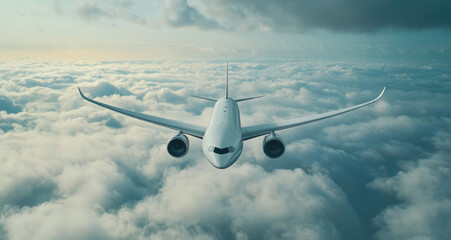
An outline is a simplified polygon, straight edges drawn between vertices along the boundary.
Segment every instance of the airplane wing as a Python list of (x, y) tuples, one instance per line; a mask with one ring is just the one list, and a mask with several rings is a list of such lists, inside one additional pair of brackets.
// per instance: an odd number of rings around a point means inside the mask
[(95, 104), (111, 110), (131, 117), (148, 122), (165, 127), (180, 131), (189, 135), (202, 139), (206, 128), (196, 125), (182, 122), (165, 118), (144, 114), (131, 111), (113, 106), (96, 101), (85, 96), (79, 88), (78, 88), (80, 95), (86, 100)]
[(303, 117), (272, 123), (262, 124), (251, 126), (246, 127), (242, 127), (242, 134), (243, 140), (247, 140), (253, 138), (270, 133), (270, 132), (285, 129), (302, 125), (310, 123), (324, 119), (332, 117), (345, 113), (358, 109), (373, 103), (379, 100), (382, 96), (385, 90), (385, 86), (384, 88), (378, 97), (370, 101), (357, 105), (337, 110), (319, 114)]

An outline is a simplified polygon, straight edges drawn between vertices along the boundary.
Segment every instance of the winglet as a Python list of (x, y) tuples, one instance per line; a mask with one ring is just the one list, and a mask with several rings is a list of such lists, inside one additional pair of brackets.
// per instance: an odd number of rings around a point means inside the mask
[(370, 101), (372, 103), (373, 103), (379, 100), (383, 95), (385, 91), (386, 87), (384, 87), (382, 91), (378, 97)]
[(375, 100), (376, 101), (380, 99), (384, 93), (386, 89), (386, 88), (385, 86), (380, 94)]
[(79, 92), (82, 98), (86, 99), (87, 101), (87, 98), (82, 92), (79, 86), (78, 88)]
[(227, 100), (228, 96), (228, 62), (227, 60), (226, 71), (226, 80), (225, 93), (225, 97)]

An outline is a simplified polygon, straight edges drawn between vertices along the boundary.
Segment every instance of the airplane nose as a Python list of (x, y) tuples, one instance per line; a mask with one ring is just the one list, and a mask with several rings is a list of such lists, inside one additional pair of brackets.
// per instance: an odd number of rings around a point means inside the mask
[(228, 154), (226, 155), (227, 154), (222, 155), (216, 154), (213, 153), (209, 159), (211, 164), (215, 167), (221, 169), (227, 168), (227, 167), (231, 166), (233, 162)]

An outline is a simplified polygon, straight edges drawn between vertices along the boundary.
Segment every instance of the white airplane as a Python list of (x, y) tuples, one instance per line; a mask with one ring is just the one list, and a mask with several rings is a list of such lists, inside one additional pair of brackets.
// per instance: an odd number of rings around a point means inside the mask
[(186, 134), (203, 140), (202, 144), (203, 152), (210, 163), (215, 167), (220, 169), (224, 169), (229, 167), (236, 162), (242, 152), (243, 146), (243, 141), (264, 135), (263, 146), (263, 150), (266, 155), (271, 158), (278, 158), (285, 152), (285, 145), (281, 137), (274, 132), (276, 131), (294, 127), (310, 123), (335, 116), (358, 109), (373, 103), (380, 99), (385, 91), (385, 86), (377, 98), (361, 104), (329, 112), (282, 121), (243, 127), (241, 125), (239, 108), (237, 103), (243, 101), (254, 99), (262, 96), (237, 99), (236, 100), (228, 96), (228, 62), (227, 64), (225, 92), (225, 96), (217, 100), (205, 97), (193, 96), (199, 98), (215, 102), (213, 112), (208, 126), (206, 127), (165, 118), (134, 112), (96, 101), (85, 96), (79, 88), (80, 95), (86, 100), (93, 103), (116, 112), (141, 120), (176, 130), (177, 134), (170, 138), (167, 144), (167, 150), (170, 155), (177, 158), (183, 157), (187, 152), (189, 148), (189, 141)]

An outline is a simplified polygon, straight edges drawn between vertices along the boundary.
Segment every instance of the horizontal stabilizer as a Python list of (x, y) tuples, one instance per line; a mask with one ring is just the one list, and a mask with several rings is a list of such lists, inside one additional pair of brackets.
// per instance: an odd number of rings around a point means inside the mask
[(245, 98), (237, 99), (234, 101), (238, 102), (250, 100), (258, 98), (264, 97), (262, 94), (261, 96), (257, 96)]
[(194, 95), (190, 95), (193, 97), (205, 100), (216, 102), (216, 100), (214, 99), (209, 98), (205, 97), (198, 96)]

